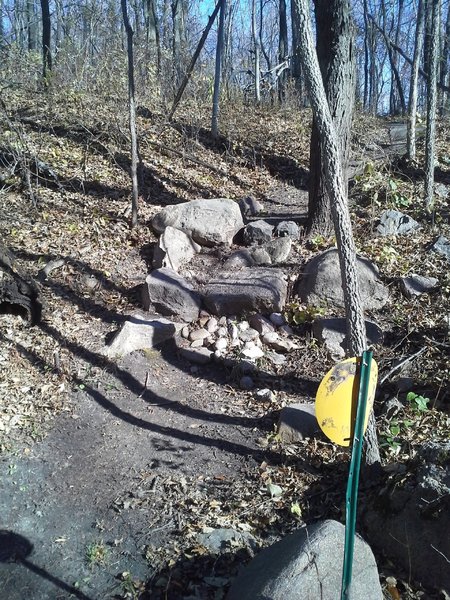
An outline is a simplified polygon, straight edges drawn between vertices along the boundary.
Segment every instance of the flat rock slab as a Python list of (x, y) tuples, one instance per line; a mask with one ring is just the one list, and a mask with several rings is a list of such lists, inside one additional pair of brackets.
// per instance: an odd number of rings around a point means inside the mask
[[(312, 329), (314, 337), (325, 345), (333, 357), (337, 358), (341, 358), (345, 356), (346, 342), (346, 318), (325, 318), (323, 319), (316, 319), (313, 324)], [(367, 340), (371, 346), (382, 342), (383, 338), (383, 333), (381, 329), (376, 323), (369, 321), (365, 321)]]
[(182, 230), (196, 242), (204, 246), (225, 245), (230, 245), (237, 232), (244, 227), (240, 208), (235, 201), (223, 198), (217, 199), (194, 200), (186, 203), (169, 206), (164, 209), (153, 218), (152, 225), (155, 231), (160, 234), (169, 226)]
[(161, 268), (155, 270), (147, 276), (142, 292), (142, 301), (145, 310), (153, 310), (165, 316), (177, 316), (185, 321), (190, 322), (196, 320), (199, 315), (201, 304), (201, 297), (184, 278), (171, 269), (167, 268)]
[[(296, 290), (302, 301), (315, 306), (329, 305), (340, 308), (344, 307), (344, 302), (338, 253), (334, 247), (312, 258), (306, 265), (303, 276), (296, 286)], [(382, 308), (387, 302), (389, 295), (388, 288), (380, 281), (378, 269), (368, 258), (357, 256), (357, 270), (359, 278), (362, 304), (366, 310), (376, 310)]]
[(254, 268), (242, 268), (237, 275), (226, 272), (212, 279), (202, 290), (206, 307), (214, 314), (221, 315), (238, 315), (255, 312), (265, 314), (282, 311), (285, 303), (287, 292), (287, 285), (282, 270), (256, 267)]
[(403, 235), (408, 234), (420, 228), (420, 224), (411, 217), (398, 211), (390, 209), (383, 212), (380, 217), (380, 222), (377, 227), (377, 231), (381, 236), (396, 235)]
[(221, 528), (204, 533), (197, 534), (197, 539), (200, 544), (209, 550), (212, 554), (219, 554), (224, 553), (238, 547), (251, 547), (254, 551), (257, 546), (256, 540), (250, 533), (237, 531), (233, 529)]
[[(336, 600), (340, 596), (345, 527), (336, 521), (326, 520), (302, 528), (262, 551), (241, 573), (233, 583), (226, 600)], [(371, 549), (363, 539), (357, 535), (355, 541), (352, 584), (349, 596), (350, 600), (382, 600), (383, 596), (379, 580), (377, 566)]]
[(111, 342), (104, 350), (104, 354), (109, 357), (120, 357), (137, 350), (153, 348), (161, 344), (171, 338), (181, 329), (182, 325), (174, 323), (162, 317), (152, 316), (146, 316), (136, 313), (128, 318), (116, 334)]
[(438, 283), (438, 279), (431, 277), (426, 277), (414, 274), (408, 277), (404, 277), (400, 278), (400, 287), (402, 292), (407, 298), (411, 298), (419, 296), (432, 290), (436, 287)]
[(315, 413), (315, 408), (314, 404), (300, 403), (296, 403), (282, 408), (280, 415), (278, 426), (278, 435), (281, 441), (285, 443), (294, 443), (304, 439), (313, 437), (319, 433), (320, 429)]
[(168, 226), (161, 235), (155, 248), (153, 258), (153, 268), (167, 267), (177, 271), (184, 264), (188, 263), (201, 249), (200, 245), (193, 241), (189, 235), (178, 229)]

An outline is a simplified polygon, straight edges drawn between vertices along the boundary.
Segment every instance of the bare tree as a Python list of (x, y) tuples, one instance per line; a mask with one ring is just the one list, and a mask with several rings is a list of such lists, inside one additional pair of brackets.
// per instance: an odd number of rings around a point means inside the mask
[(424, 5), (423, 0), (419, 0), (415, 39), (413, 62), (411, 69), (409, 101), (409, 106), (408, 110), (409, 114), (407, 134), (407, 155), (410, 160), (414, 160), (416, 155), (416, 130), (417, 110), (418, 88), (418, 82), (419, 66), (423, 43), (424, 17)]
[[(346, 185), (343, 173), (341, 154), (335, 128), (327, 99), (313, 40), (308, 0), (295, 0), (297, 7), (302, 66), (320, 141), (325, 183), (330, 199), (339, 256), (346, 314), (348, 349), (351, 355), (361, 355), (366, 347), (366, 339), (365, 326), (356, 267), (356, 255), (347, 200)], [(366, 464), (380, 463), (380, 459), (373, 414), (372, 412), (367, 433)]]
[(137, 175), (138, 161), (138, 147), (136, 125), (135, 81), (134, 76), (133, 38), (134, 33), (129, 20), (127, 6), (127, 0), (121, 0), (121, 5), (123, 17), (127, 38), (128, 77), (129, 113), (129, 124), (131, 140), (131, 168), (132, 190), (132, 205), (131, 228), (135, 227), (138, 222), (138, 179)]
[(449, 67), (450, 49), (450, 3), (449, 1), (447, 12), (444, 34), (444, 40), (443, 44), (441, 61), (440, 74), (441, 93), (441, 97), (440, 108), (442, 114), (446, 107), (448, 100), (448, 92), (443, 91), (442, 89), (445, 85), (447, 81)]
[(254, 60), (254, 71), (255, 69), (254, 78), (255, 100), (258, 105), (261, 100), (260, 70), (260, 38), (258, 34), (257, 27), (256, 0), (252, 0), (252, 27), (251, 25), (252, 33), (253, 46)]
[(437, 98), (437, 84), (438, 54), (440, 23), (440, 12), (441, 4), (440, 0), (431, 0), (431, 15), (429, 15), (431, 24), (430, 52), (428, 69), (427, 90), (427, 123), (426, 134), (425, 157), (425, 203), (427, 210), (431, 212), (433, 207), (434, 172), (435, 166), (435, 129)]
[[(286, 0), (279, 0), (279, 35), (278, 58), (279, 65), (280, 64), (287, 59), (288, 53), (288, 36), (287, 17)], [(283, 71), (278, 78), (278, 94), (280, 103), (284, 102), (286, 81), (286, 71)]]
[(51, 20), (50, 15), (49, 0), (40, 0), (42, 15), (42, 47), (43, 69), (43, 76), (45, 82), (52, 69), (51, 42)]
[(221, 70), (221, 63), (223, 54), (224, 42), (224, 22), (226, 7), (226, 0), (221, 0), (218, 28), (216, 50), (215, 73), (214, 85), (213, 100), (211, 127), (211, 134), (215, 139), (218, 135), (218, 124), (219, 104), (220, 92)]

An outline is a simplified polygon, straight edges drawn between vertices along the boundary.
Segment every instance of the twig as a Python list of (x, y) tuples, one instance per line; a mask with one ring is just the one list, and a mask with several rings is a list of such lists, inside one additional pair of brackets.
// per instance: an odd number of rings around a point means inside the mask
[(391, 376), (399, 371), (401, 371), (404, 366), (417, 358), (423, 353), (427, 350), (427, 347), (423, 347), (411, 356), (407, 357), (402, 360), (391, 369), (387, 374), (382, 377), (380, 381), (380, 385), (383, 385)]

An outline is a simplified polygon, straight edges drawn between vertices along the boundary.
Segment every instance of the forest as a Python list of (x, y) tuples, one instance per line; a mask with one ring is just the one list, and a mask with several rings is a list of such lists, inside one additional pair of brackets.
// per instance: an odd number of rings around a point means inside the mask
[[(450, 596), (450, 415), (450, 0), (0, 0), (0, 596), (12, 600), (54, 599), (253, 600), (258, 598), (444, 600)], [(356, 533), (349, 588), (344, 584), (349, 512), (346, 487), (356, 450), (354, 395), (328, 409), (338, 419), (348, 404), (348, 437), (333, 434), (333, 419), (322, 418), (321, 392), (326, 374), (339, 381), (348, 358), (355, 357), (351, 380), (357, 382), (368, 349), (374, 361), (359, 486), (354, 493)]]

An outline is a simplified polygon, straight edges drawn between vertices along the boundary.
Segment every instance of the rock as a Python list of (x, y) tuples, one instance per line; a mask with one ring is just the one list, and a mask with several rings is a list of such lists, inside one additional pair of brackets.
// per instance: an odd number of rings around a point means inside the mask
[(165, 316), (173, 315), (181, 317), (185, 321), (191, 322), (197, 319), (199, 315), (201, 300), (199, 295), (186, 280), (171, 269), (167, 268), (162, 268), (154, 271), (147, 276), (142, 293), (142, 300), (145, 311), (152, 308), (157, 312)]
[(278, 434), (282, 442), (287, 443), (294, 443), (303, 439), (313, 437), (319, 433), (320, 429), (315, 414), (315, 408), (314, 404), (300, 403), (296, 403), (282, 408), (279, 419), (278, 428)]
[[(340, 595), (342, 572), (342, 560), (344, 549), (345, 526), (335, 521), (327, 520), (318, 522), (303, 527), (262, 551), (245, 567), (234, 581), (226, 598), (228, 600), (335, 600)], [(350, 600), (382, 600), (383, 596), (376, 563), (371, 549), (360, 536), (356, 534), (354, 553), (351, 589), (349, 595)]]
[(213, 352), (205, 347), (195, 348), (190, 347), (188, 348), (180, 348), (180, 355), (184, 358), (190, 362), (195, 364), (202, 365), (208, 364), (212, 360)]
[(392, 418), (401, 411), (404, 407), (402, 403), (395, 396), (386, 401), (383, 407), (382, 414), (388, 419)]
[(445, 257), (449, 262), (450, 260), (450, 242), (448, 239), (441, 235), (436, 241), (432, 247), (432, 250), (440, 254)]
[(396, 235), (402, 235), (410, 233), (420, 228), (420, 224), (411, 217), (395, 210), (391, 209), (384, 211), (380, 217), (380, 223), (377, 227), (377, 231), (381, 236)]
[(226, 270), (231, 271), (253, 266), (257, 264), (252, 254), (249, 250), (245, 249), (234, 251), (223, 264), (223, 269)]
[[(224, 326), (220, 326), (222, 327), (219, 327), (216, 333), (219, 337), (224, 337), (228, 335), (228, 328)], [(236, 336), (237, 338), (237, 334), (236, 332)], [(237, 328), (236, 331), (237, 333)], [(230, 334), (231, 336), (231, 331)]]
[(253, 260), (255, 265), (270, 265), (272, 262), (269, 253), (261, 246), (257, 246), (252, 249), (251, 254)]
[[(238, 331), (242, 332), (248, 330), (250, 327), (249, 322), (245, 320), (242, 321), (237, 324)], [(231, 322), (230, 325), (232, 324)]]
[(244, 244), (249, 245), (247, 246), (257, 243), (259, 244), (270, 241), (272, 238), (273, 226), (263, 220), (258, 220), (250, 223), (245, 227), (243, 235)]
[(440, 198), (445, 199), (448, 197), (449, 193), (449, 186), (446, 185), (442, 183), (439, 183), (435, 185), (435, 194)]
[(184, 339), (188, 339), (189, 335), (189, 330), (188, 326), (184, 326), (181, 331), (181, 335)]
[(253, 395), (259, 400), (264, 401), (269, 401), (271, 402), (275, 400), (275, 395), (273, 391), (272, 391), (268, 388), (264, 388), (262, 389), (256, 390)]
[(202, 340), (206, 338), (210, 335), (208, 331), (206, 329), (200, 328), (202, 329), (196, 329), (190, 332), (189, 336), (189, 340), (191, 341)]
[(286, 301), (287, 287), (282, 271), (274, 269), (259, 268), (244, 268), (235, 275), (226, 272), (212, 279), (203, 289), (205, 305), (215, 314), (238, 314), (255, 312), (266, 313), (282, 310)]
[(255, 345), (254, 346), (250, 346), (245, 348), (242, 350), (242, 354), (246, 357), (250, 359), (256, 359), (260, 358), (264, 356), (264, 354), (263, 350), (259, 347)]
[(225, 338), (220, 338), (215, 342), (214, 346), (216, 350), (221, 351), (225, 350), (227, 348), (228, 344), (228, 340)]
[(411, 391), (414, 388), (415, 382), (413, 378), (408, 376), (400, 376), (395, 382), (398, 391), (403, 393)]
[(283, 316), (279, 313), (275, 312), (271, 314), (270, 314), (269, 318), (272, 323), (275, 327), (279, 327), (285, 324), (285, 320)]
[(425, 442), (417, 453), (416, 467), (408, 465), (409, 477), (402, 477), (380, 488), (380, 492), (369, 501), (363, 516), (369, 538), (374, 546), (380, 548), (385, 556), (393, 561), (398, 568), (403, 568), (413, 580), (419, 581), (425, 587), (450, 590), (450, 570), (447, 565), (450, 554), (450, 537), (448, 533), (450, 525), (450, 440), (435, 442)]
[(160, 234), (169, 226), (182, 230), (196, 242), (205, 246), (211, 246), (223, 244), (230, 245), (235, 235), (244, 226), (241, 213), (238, 204), (232, 200), (223, 198), (216, 199), (202, 199), (180, 204), (168, 206), (155, 216), (152, 221), (152, 225), (155, 231)]
[(276, 366), (280, 366), (284, 364), (286, 361), (286, 357), (283, 355), (273, 351), (266, 351), (265, 353), (265, 357)]
[(300, 230), (298, 225), (293, 221), (282, 221), (278, 223), (275, 229), (275, 235), (281, 237), (287, 236), (293, 239), (299, 239), (300, 235)]
[[(346, 318), (318, 318), (313, 323), (312, 330), (315, 338), (326, 346), (330, 353), (335, 358), (340, 358), (345, 356), (346, 342)], [(383, 333), (379, 326), (373, 322), (365, 320), (367, 341), (371, 346), (382, 342), (383, 338)]]
[(218, 329), (219, 328), (217, 319), (215, 317), (211, 317), (207, 322), (206, 324), (206, 328), (209, 333), (215, 333)]
[(123, 324), (110, 343), (104, 350), (104, 354), (109, 357), (116, 357), (123, 356), (137, 350), (153, 348), (171, 338), (182, 328), (181, 324), (174, 323), (161, 317), (153, 316), (144, 316), (137, 313), (128, 318)]
[(168, 226), (161, 235), (155, 248), (153, 256), (153, 268), (167, 267), (177, 271), (184, 264), (188, 263), (196, 253), (200, 252), (201, 248), (198, 244), (193, 241), (189, 235), (178, 229)]
[(237, 531), (233, 529), (219, 528), (221, 529), (215, 529), (207, 533), (201, 533), (197, 534), (197, 539), (198, 543), (205, 547), (213, 554), (220, 554), (229, 551), (231, 551), (237, 547), (250, 547), (253, 551), (258, 547), (255, 539), (250, 533)]
[(244, 342), (251, 341), (256, 339), (259, 337), (259, 333), (255, 330), (251, 328), (249, 328), (239, 332), (239, 339), (240, 339)]
[(193, 341), (192, 342), (190, 345), (191, 348), (198, 348), (204, 346), (204, 340), (202, 337), (201, 339), (197, 339)]
[(268, 255), (270, 260), (269, 264), (277, 264), (282, 263), (286, 261), (290, 253), (292, 245), (292, 241), (290, 237), (280, 237), (266, 243), (261, 246), (262, 250)]
[(253, 389), (254, 385), (254, 381), (253, 380), (250, 376), (246, 375), (242, 377), (241, 378), (239, 384), (240, 388), (244, 390), (249, 390)]
[(278, 328), (278, 331), (285, 334), (286, 335), (293, 335), (294, 333), (293, 329), (288, 325), (286, 324), (287, 325), (282, 325), (282, 326)]
[(259, 333), (263, 335), (270, 332), (274, 332), (275, 328), (271, 321), (259, 314), (254, 314), (249, 317), (249, 322), (252, 328), (256, 330)]
[[(306, 264), (303, 276), (296, 287), (297, 291), (302, 301), (310, 305), (320, 306), (326, 304), (336, 307), (344, 307), (344, 303), (339, 262), (337, 250), (333, 248), (318, 254)], [(357, 261), (357, 269), (359, 277), (361, 296), (363, 307), (367, 310), (376, 310), (382, 308), (387, 302), (389, 295), (388, 288), (380, 281), (378, 270), (369, 259), (358, 256)]]
[(426, 277), (414, 274), (408, 277), (404, 277), (400, 278), (400, 287), (402, 292), (407, 298), (411, 298), (419, 296), (431, 290), (437, 286), (438, 282), (437, 278), (431, 277)]
[(262, 336), (262, 340), (265, 344), (270, 345), (279, 340), (279, 336), (277, 332), (273, 331), (270, 331)]
[(243, 215), (246, 216), (256, 216), (261, 213), (264, 212), (264, 208), (262, 204), (252, 196), (249, 196), (237, 201)]
[(298, 349), (298, 345), (291, 341), (292, 340), (278, 338), (269, 344), (271, 348), (277, 352), (282, 353), (286, 353), (290, 352), (295, 349)]

